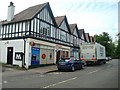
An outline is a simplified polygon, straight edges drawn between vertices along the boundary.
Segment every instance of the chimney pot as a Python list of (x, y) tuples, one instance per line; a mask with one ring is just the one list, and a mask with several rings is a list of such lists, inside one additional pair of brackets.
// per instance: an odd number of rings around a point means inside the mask
[(13, 4), (15, 3), (11, 2), (10, 1), (10, 6), (15, 6)]

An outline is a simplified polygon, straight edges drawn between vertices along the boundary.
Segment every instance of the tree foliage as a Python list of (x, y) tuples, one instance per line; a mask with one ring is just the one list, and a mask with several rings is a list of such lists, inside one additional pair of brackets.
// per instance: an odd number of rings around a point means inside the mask
[(118, 35), (119, 40), (118, 38), (118, 44), (116, 48), (116, 52), (114, 53), (116, 53), (116, 57), (119, 58), (120, 58), (120, 32)]
[(115, 57), (115, 46), (113, 42), (112, 43), (112, 39), (107, 32), (103, 32), (103, 33), (98, 35), (94, 35), (94, 38), (97, 40), (95, 41), (103, 45), (104, 47), (105, 45), (106, 51), (106, 56), (107, 56)]

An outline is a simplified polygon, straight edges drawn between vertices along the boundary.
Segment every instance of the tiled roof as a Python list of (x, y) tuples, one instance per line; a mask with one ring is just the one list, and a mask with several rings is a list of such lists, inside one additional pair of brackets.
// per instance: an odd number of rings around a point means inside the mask
[(72, 35), (74, 31), (77, 24), (69, 24)]
[(45, 3), (43, 4), (42, 4), (30, 7), (15, 15), (13, 20), (12, 20), (8, 22), (7, 20), (3, 21), (3, 25), (4, 24), (15, 22), (26, 20), (32, 19), (42, 8), (48, 4), (49, 3)]
[(56, 22), (58, 26), (60, 26), (65, 17), (66, 16), (57, 16), (59, 17), (55, 17)]

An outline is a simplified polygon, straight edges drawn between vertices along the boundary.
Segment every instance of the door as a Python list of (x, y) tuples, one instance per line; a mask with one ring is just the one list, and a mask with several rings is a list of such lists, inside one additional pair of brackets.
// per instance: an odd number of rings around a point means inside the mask
[(7, 50), (7, 64), (11, 64), (12, 66), (13, 62), (13, 47), (8, 47)]
[(60, 59), (60, 51), (57, 51), (56, 60), (56, 62), (57, 64)]

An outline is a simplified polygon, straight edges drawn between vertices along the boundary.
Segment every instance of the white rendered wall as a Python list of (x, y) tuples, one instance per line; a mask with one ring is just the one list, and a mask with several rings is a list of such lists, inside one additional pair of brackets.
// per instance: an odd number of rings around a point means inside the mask
[(24, 40), (23, 40), (17, 39), (19, 40), (5, 40), (0, 42), (1, 48), (1, 52), (0, 50), (1, 56), (1, 60), (3, 63), (7, 63), (7, 47), (13, 47), (13, 65), (20, 65), (18, 66), (22, 67), (22, 61), (16, 61), (15, 58), (15, 52), (23, 52), (24, 54)]

